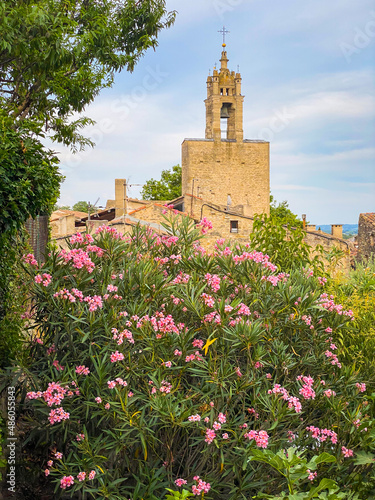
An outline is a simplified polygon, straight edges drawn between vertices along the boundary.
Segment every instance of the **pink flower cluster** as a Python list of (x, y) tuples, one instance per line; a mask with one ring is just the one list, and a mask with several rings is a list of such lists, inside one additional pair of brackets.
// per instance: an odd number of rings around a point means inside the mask
[(259, 431), (251, 430), (250, 431), (244, 434), (244, 437), (249, 439), (250, 440), (255, 440), (256, 444), (257, 447), (262, 448), (267, 448), (268, 444), (269, 436), (267, 432), (263, 430)]
[(336, 392), (330, 389), (326, 389), (328, 390), (324, 391), (324, 394), (329, 398), (336, 395)]
[(314, 380), (309, 376), (303, 376), (301, 375), (297, 377), (298, 382), (299, 381), (303, 381), (303, 385), (299, 392), (303, 397), (303, 398), (307, 400), (311, 399), (315, 399), (315, 391), (313, 390), (313, 386)]
[(335, 444), (337, 443), (337, 435), (334, 431), (327, 429), (319, 429), (318, 427), (310, 426), (305, 428), (307, 429), (306, 430), (310, 432), (313, 438), (319, 441), (319, 442), (323, 442), (327, 440), (330, 437), (332, 443)]
[(186, 355), (185, 362), (190, 362), (195, 360), (200, 361), (202, 361), (203, 358), (200, 357), (201, 352), (197, 351), (193, 354), (191, 354), (187, 356)]
[(74, 288), (70, 291), (66, 289), (63, 289), (53, 294), (53, 297), (57, 298), (61, 298), (65, 300), (69, 300), (70, 302), (75, 303), (76, 302), (76, 298), (78, 298), (81, 303), (84, 299), (83, 293), (79, 290), (75, 288)]
[[(107, 384), (109, 389), (111, 389), (115, 388), (116, 385), (120, 385), (124, 387), (128, 386), (128, 383), (121, 378), (119, 377), (117, 377), (114, 381), (112, 380), (108, 381)], [(97, 397), (96, 399), (98, 399)]]
[(99, 308), (102, 308), (103, 306), (102, 297), (100, 296), (94, 295), (93, 297), (89, 296), (85, 297), (83, 300), (83, 301), (88, 303), (89, 305), (89, 311), (92, 312), (93, 312)]
[(103, 224), (103, 225), (96, 229), (95, 234), (99, 234), (103, 232), (111, 235), (113, 239), (120, 240), (118, 239), (124, 240), (125, 238), (122, 233), (118, 232), (116, 228), (107, 226)]
[(211, 444), (214, 439), (215, 439), (216, 435), (215, 431), (212, 429), (208, 429), (210, 428), (206, 429), (206, 433), (205, 442), (209, 444)]
[(112, 363), (116, 363), (115, 362), (124, 360), (124, 354), (119, 352), (120, 351), (115, 351), (115, 352), (111, 354), (110, 359)]
[(59, 383), (52, 382), (48, 384), (48, 388), (43, 393), (44, 400), (47, 402), (48, 406), (56, 405), (57, 406), (61, 405), (61, 403), (67, 391), (67, 389), (62, 387)]
[(74, 483), (74, 478), (71, 474), (70, 476), (63, 476), (63, 477), (60, 481), (60, 486), (62, 489), (66, 489), (68, 487), (72, 486)]
[(162, 380), (161, 385), (159, 389), (160, 392), (167, 394), (171, 392), (172, 388), (172, 384), (166, 381), (167, 380)]
[(356, 386), (359, 392), (365, 392), (366, 390), (366, 384), (364, 383), (356, 383)]
[(92, 243), (94, 240), (91, 234), (85, 233), (87, 234), (83, 234), (78, 232), (78, 233), (72, 235), (69, 241), (70, 241), (71, 244), (76, 244), (74, 243), (81, 244), (85, 244)]
[(117, 340), (117, 344), (120, 345), (123, 343), (124, 338), (126, 338), (127, 339), (129, 343), (134, 344), (133, 333), (126, 329), (119, 333), (117, 329), (113, 327), (111, 331), (113, 335), (112, 339)]
[(204, 301), (206, 306), (213, 308), (215, 304), (215, 299), (211, 296), (205, 293), (202, 293), (201, 295), (201, 299), (202, 297)]
[(251, 312), (249, 308), (246, 304), (242, 303), (240, 303), (238, 307), (239, 307), (236, 314), (239, 315), (251, 316)]
[(78, 374), (88, 375), (90, 372), (89, 368), (88, 368), (83, 365), (81, 365), (76, 367), (75, 372)]
[(277, 266), (276, 266), (270, 262), (269, 261), (269, 256), (265, 255), (261, 252), (258, 252), (255, 251), (251, 252), (243, 252), (242, 255), (234, 255), (233, 257), (233, 261), (237, 264), (244, 261), (248, 260), (253, 261), (262, 265), (263, 268), (271, 270), (271, 272), (275, 272), (277, 268)]
[(197, 484), (192, 486), (192, 491), (195, 496), (199, 496), (200, 495), (203, 493), (208, 493), (211, 487), (210, 484), (203, 481), (198, 477), (200, 476), (196, 476), (193, 478), (197, 483)]
[(180, 487), (188, 483), (187, 482), (187, 481), (181, 478), (179, 478), (174, 481), (177, 486)]
[(349, 457), (353, 456), (353, 450), (349, 449), (345, 448), (347, 447), (342, 446), (341, 451), (342, 449), (342, 454), (343, 454), (345, 458), (349, 458)]
[(79, 248), (77, 249), (73, 249), (69, 251), (64, 249), (60, 252), (59, 256), (63, 259), (65, 263), (72, 261), (73, 268), (79, 269), (86, 268), (88, 273), (92, 273), (95, 267), (95, 265), (92, 261), (87, 252)]
[(204, 345), (204, 341), (200, 339), (194, 339), (192, 343), (193, 347), (195, 347), (199, 349), (202, 349)]
[(52, 276), (50, 274), (44, 273), (42, 274), (44, 275), (37, 274), (34, 278), (35, 283), (39, 283), (38, 284), (42, 283), (44, 287), (46, 287), (50, 284), (52, 280)]
[(58, 422), (69, 419), (70, 415), (69, 413), (65, 412), (63, 408), (61, 407), (60, 407), (56, 409), (52, 409), (49, 415), (48, 419), (51, 425), (52, 425)]
[(353, 312), (350, 310), (347, 311), (343, 310), (343, 306), (340, 304), (335, 304), (334, 299), (333, 301), (334, 297), (332, 294), (329, 298), (327, 293), (323, 293), (325, 294), (321, 294), (318, 303), (325, 309), (332, 312), (333, 311), (340, 315), (349, 316), (347, 317), (353, 318)]
[(205, 278), (208, 284), (214, 292), (215, 292), (219, 291), (220, 287), (221, 279), (218, 275), (215, 274), (211, 275), (210, 273), (206, 273)]
[(317, 477), (317, 472), (311, 472), (310, 469), (307, 469), (308, 477), (309, 480), (312, 481)]
[(201, 221), (196, 225), (201, 228), (201, 233), (203, 234), (207, 234), (207, 232), (213, 228), (213, 225), (211, 221), (210, 221), (205, 217), (203, 217)]
[(326, 350), (324, 354), (325, 354), (326, 357), (330, 359), (330, 362), (333, 366), (336, 365), (339, 367), (337, 368), (341, 368), (342, 366), (338, 359), (337, 355), (336, 355), (329, 350)]
[(221, 424), (227, 423), (226, 422), (226, 418), (225, 414), (224, 414), (220, 412), (218, 416), (218, 419)]
[(199, 422), (201, 420), (201, 416), (198, 414), (194, 414), (196, 415), (192, 415), (188, 417), (188, 420), (192, 422)]
[(24, 262), (36, 267), (38, 266), (38, 263), (33, 254), (30, 253), (26, 255), (23, 255), (22, 260), (23, 258)]
[(184, 284), (188, 283), (189, 280), (191, 276), (189, 274), (183, 273), (181, 270), (180, 272), (172, 282), (173, 284), (177, 284), (184, 283)]
[(302, 410), (302, 406), (298, 397), (289, 396), (289, 394), (287, 390), (279, 385), (280, 384), (275, 384), (275, 385), (272, 390), (268, 390), (268, 394), (281, 394), (282, 398), (283, 399), (287, 401), (288, 401), (288, 408), (294, 408), (296, 412), (296, 413), (300, 413)]
[(271, 276), (262, 276), (261, 281), (265, 281), (269, 282), (274, 286), (276, 286), (277, 285), (279, 281), (279, 277), (274, 275), (269, 275)]

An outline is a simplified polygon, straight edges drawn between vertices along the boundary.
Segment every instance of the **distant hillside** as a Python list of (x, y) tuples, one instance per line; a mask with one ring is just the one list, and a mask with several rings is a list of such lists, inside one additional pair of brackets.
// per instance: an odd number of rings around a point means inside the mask
[[(343, 235), (350, 236), (354, 236), (358, 234), (358, 224), (343, 224)], [(331, 225), (327, 225), (325, 224), (321, 225), (317, 224), (316, 226), (318, 230), (319, 228), (324, 232), (325, 232), (329, 234), (331, 233)]]

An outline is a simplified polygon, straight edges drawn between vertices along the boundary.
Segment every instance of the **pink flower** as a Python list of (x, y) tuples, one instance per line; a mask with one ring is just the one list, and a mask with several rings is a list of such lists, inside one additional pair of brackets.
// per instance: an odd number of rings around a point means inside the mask
[(116, 382), (114, 381), (109, 381), (107, 382), (108, 386), (109, 389), (113, 389), (116, 385)]
[(52, 467), (53, 463), (52, 459), (51, 461), (50, 459), (47, 463), (48, 468), (49, 467)]
[(130, 398), (134, 396), (134, 393), (131, 391), (128, 392), (128, 397)]
[(85, 436), (82, 432), (80, 435), (79, 433), (76, 437), (76, 439), (78, 442), (84, 440), (85, 438)]
[(95, 400), (99, 405), (102, 401), (102, 399), (100, 397), (96, 397)]
[(219, 413), (218, 418), (219, 422), (223, 424), (226, 423), (226, 418), (225, 414), (221, 413)]
[(267, 448), (268, 444), (269, 437), (267, 432), (263, 430), (259, 431), (250, 430), (250, 431), (244, 434), (244, 437), (249, 439), (250, 440), (254, 440), (255, 438), (256, 445), (260, 448)]
[(88, 375), (90, 372), (89, 368), (85, 367), (84, 365), (79, 365), (81, 366), (77, 366), (75, 370), (77, 374), (79, 374)]
[(105, 409), (108, 409), (106, 410), (110, 409), (110, 404), (108, 403), (106, 404), (105, 405)]
[(324, 391), (324, 393), (329, 399), (331, 396), (335, 396), (336, 395), (335, 391), (332, 391), (331, 389), (327, 389), (329, 390)]
[(273, 376), (269, 373), (266, 373), (266, 377), (267, 379), (271, 379), (272, 377)]
[(86, 472), (81, 472), (77, 475), (77, 479), (81, 482), (85, 480), (86, 476)]
[(202, 494), (203, 493), (208, 493), (211, 487), (210, 484), (203, 481), (198, 477), (200, 476), (195, 476), (194, 479), (195, 480), (197, 481), (197, 485), (193, 485), (192, 487), (192, 491), (195, 496), (198, 496)]
[(359, 392), (365, 392), (366, 390), (366, 384), (364, 383), (356, 383), (356, 386)]
[(312, 481), (317, 477), (317, 472), (312, 472), (308, 469), (307, 468), (308, 478), (311, 482)]
[(56, 452), (55, 454), (55, 458), (58, 459), (62, 459), (63, 455), (61, 452)]
[(229, 437), (228, 433), (223, 433), (222, 437), (224, 440), (229, 439)]
[(52, 425), (57, 422), (61, 422), (63, 420), (69, 419), (70, 415), (70, 414), (64, 411), (62, 407), (57, 408), (50, 411), (48, 419), (51, 425)]
[(45, 469), (44, 474), (45, 472), (45, 476), (48, 476), (50, 474), (50, 470), (49, 469)]
[(180, 356), (182, 355), (182, 351), (181, 351), (177, 349), (174, 351), (174, 355), (176, 356)]
[(215, 439), (216, 435), (215, 431), (211, 429), (206, 429), (206, 433), (205, 442), (209, 444), (211, 444), (214, 439)]
[(113, 354), (112, 352), (110, 359), (112, 363), (117, 362), (115, 361), (120, 361), (124, 360), (124, 355), (121, 353), (117, 351), (116, 350)]
[(74, 478), (71, 474), (70, 476), (64, 476), (60, 481), (60, 487), (63, 489), (65, 489), (70, 486), (74, 484)]
[(179, 478), (174, 481), (177, 486), (180, 487), (188, 483), (187, 482), (187, 481), (181, 478)]
[(205, 417), (204, 420), (205, 423), (207, 423), (211, 420), (210, 419), (209, 417)]
[(192, 343), (193, 347), (195, 347), (199, 349), (202, 349), (204, 345), (204, 341), (200, 339), (194, 339)]
[(215, 421), (213, 425), (214, 430), (220, 430), (221, 428), (221, 424)]
[(342, 454), (347, 458), (353, 456), (353, 450), (349, 449), (345, 448), (347, 447), (342, 446), (341, 451), (342, 449)]
[(93, 480), (94, 479), (96, 474), (95, 470), (91, 470), (88, 477), (89, 480)]
[(201, 420), (201, 416), (198, 414), (194, 414), (196, 415), (192, 415), (188, 417), (188, 420), (192, 422), (196, 422), (195, 421), (199, 422)]
[(213, 228), (212, 222), (210, 221), (205, 217), (203, 217), (201, 221), (196, 225), (200, 227), (201, 227), (201, 232), (202, 234), (206, 234), (207, 232)]
[(164, 363), (164, 366), (168, 368), (170, 368), (172, 365), (171, 361), (168, 361)]

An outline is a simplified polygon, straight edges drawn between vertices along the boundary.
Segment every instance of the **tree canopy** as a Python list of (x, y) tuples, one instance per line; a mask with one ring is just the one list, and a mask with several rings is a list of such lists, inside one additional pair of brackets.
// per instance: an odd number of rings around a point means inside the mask
[(26, 220), (41, 213), (50, 212), (55, 203), (59, 193), (59, 188), (62, 177), (58, 172), (58, 158), (51, 152), (45, 150), (39, 140), (32, 137), (21, 128), (14, 130), (5, 119), (1, 119), (1, 112), (0, 115), (0, 233), (4, 234), (18, 231)]
[(169, 170), (164, 170), (162, 171), (160, 180), (156, 180), (152, 178), (145, 183), (141, 192), (142, 198), (146, 200), (171, 200), (181, 196), (181, 180), (182, 170), (180, 165), (175, 165)]
[(302, 227), (302, 222), (300, 218), (289, 209), (289, 204), (285, 199), (282, 203), (278, 203), (271, 194), (270, 199), (270, 216), (273, 221), (278, 224), (282, 224), (289, 225), (293, 227)]
[(159, 31), (174, 24), (175, 12), (167, 12), (164, 0), (0, 0), (0, 108), (13, 120), (15, 129), (25, 120), (34, 132), (39, 133), (42, 127), (51, 134), (52, 138), (74, 148), (81, 147), (91, 143), (89, 139), (83, 137), (78, 131), (92, 120), (83, 117), (72, 120), (73, 113), (80, 113), (99, 93), (101, 89), (112, 86), (115, 73), (124, 69), (132, 71), (136, 63), (148, 48), (156, 48)]

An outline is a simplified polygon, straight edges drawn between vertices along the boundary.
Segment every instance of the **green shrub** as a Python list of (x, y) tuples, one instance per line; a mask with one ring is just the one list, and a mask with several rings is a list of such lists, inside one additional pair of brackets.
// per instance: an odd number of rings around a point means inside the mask
[[(370, 474), (374, 448), (374, 400), (349, 364), (343, 366), (333, 339), (353, 318), (324, 293), (324, 281), (309, 270), (291, 270), (290, 275), (275, 267), (266, 256), (245, 246), (218, 244), (212, 256), (199, 246), (199, 229), (186, 219), (179, 225), (173, 219), (165, 225), (170, 234), (163, 237), (138, 226), (130, 236), (122, 236), (113, 228), (100, 228), (94, 238), (85, 234), (72, 236), (68, 251), (52, 251), (42, 268), (29, 266), (35, 330), (30, 344), (31, 367), (24, 371), (24, 386), (29, 392), (25, 409), (34, 420), (34, 429), (27, 439), (48, 445), (45, 463), (39, 465), (56, 484), (56, 498), (81, 492), (85, 498), (148, 500), (190, 497), (189, 492), (204, 499), (244, 499), (279, 495), (292, 487), (294, 498), (334, 498), (370, 498), (374, 493), (374, 480)], [(285, 449), (292, 449), (297, 461), (289, 464)]]
[(341, 348), (343, 358), (347, 362), (351, 362), (354, 369), (360, 370), (361, 375), (371, 387), (375, 391), (375, 381), (374, 377), (375, 369), (375, 260), (373, 259), (366, 263), (358, 263), (355, 269), (351, 270), (348, 276), (341, 275), (330, 281), (329, 290), (345, 308), (353, 311), (354, 315), (354, 320), (346, 324), (338, 333), (338, 342)]

